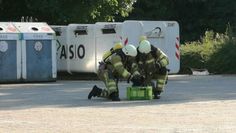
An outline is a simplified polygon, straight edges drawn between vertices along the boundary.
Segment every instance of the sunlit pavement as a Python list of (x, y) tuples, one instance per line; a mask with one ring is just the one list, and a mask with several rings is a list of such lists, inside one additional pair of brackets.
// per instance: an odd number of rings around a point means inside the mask
[(104, 86), (101, 81), (78, 81), (60, 80), (56, 82), (28, 84), (4, 84), (0, 85), (0, 132), (35, 132), (55, 131), (62, 132), (93, 132), (97, 131), (104, 132), (118, 132), (187, 132), (231, 132), (236, 131), (236, 75), (191, 76), (187, 75), (170, 75), (164, 92), (159, 100), (152, 100), (130, 101), (126, 100), (126, 87), (130, 85), (123, 81), (119, 83), (120, 97), (122, 101), (118, 102), (112, 102), (106, 99), (99, 98), (87, 99), (88, 93), (95, 84), (103, 88)]

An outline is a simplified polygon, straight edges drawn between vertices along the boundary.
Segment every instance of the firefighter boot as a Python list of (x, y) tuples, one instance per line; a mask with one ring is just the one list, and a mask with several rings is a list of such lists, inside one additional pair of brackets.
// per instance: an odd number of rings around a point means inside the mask
[(119, 92), (114, 92), (110, 94), (110, 97), (112, 101), (120, 101), (120, 99), (118, 93)]
[(161, 91), (155, 91), (153, 92), (154, 96), (153, 98), (156, 99), (160, 99), (160, 97)]
[(94, 85), (92, 90), (90, 92), (88, 96), (88, 99), (91, 99), (93, 97), (100, 96), (100, 95), (102, 91), (103, 90), (99, 88), (95, 85)]

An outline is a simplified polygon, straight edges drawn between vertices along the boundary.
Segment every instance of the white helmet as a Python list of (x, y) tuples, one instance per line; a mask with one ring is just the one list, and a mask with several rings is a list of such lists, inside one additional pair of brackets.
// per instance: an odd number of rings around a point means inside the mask
[(150, 52), (151, 50), (151, 45), (149, 41), (147, 40), (142, 40), (139, 45), (138, 50), (140, 53), (145, 53), (146, 54)]
[(137, 55), (137, 51), (135, 46), (130, 44), (127, 45), (122, 48), (122, 50), (124, 53), (126, 55), (134, 57)]

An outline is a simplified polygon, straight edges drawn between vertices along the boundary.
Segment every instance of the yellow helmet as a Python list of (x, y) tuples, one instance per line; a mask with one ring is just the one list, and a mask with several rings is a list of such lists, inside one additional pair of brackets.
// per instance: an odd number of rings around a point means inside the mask
[(111, 54), (115, 51), (114, 50), (122, 49), (123, 47), (122, 43), (121, 42), (117, 42), (117, 44), (116, 42), (112, 49), (110, 49), (110, 50), (105, 52), (103, 55), (102, 59), (105, 60), (111, 55), (113, 55)]
[(147, 37), (143, 35), (144, 36), (140, 36), (139, 41), (139, 43), (144, 40), (147, 40)]
[(117, 44), (116, 42), (113, 48), (113, 50), (115, 50), (123, 48), (123, 44), (121, 42), (117, 42)]

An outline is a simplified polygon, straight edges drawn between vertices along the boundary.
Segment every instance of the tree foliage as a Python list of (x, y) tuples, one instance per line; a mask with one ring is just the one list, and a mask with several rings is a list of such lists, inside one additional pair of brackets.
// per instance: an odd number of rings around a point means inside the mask
[(211, 31), (206, 31), (204, 36), (203, 37), (200, 41), (195, 41), (188, 43), (185, 44), (187, 45), (181, 45), (180, 49), (181, 51), (181, 71), (182, 73), (186, 73), (189, 69), (190, 68), (206, 68), (208, 69), (210, 73), (227, 73), (229, 74), (236, 73), (236, 64), (235, 60), (236, 56), (235, 50), (236, 52), (236, 38), (232, 37), (232, 33), (229, 25), (225, 33), (218, 33)]
[[(99, 21), (122, 21), (127, 19), (146, 20), (171, 20), (178, 21), (180, 25), (180, 33), (182, 42), (189, 41), (198, 40), (202, 36), (203, 36), (206, 30), (213, 30), (216, 32), (223, 33), (225, 29), (226, 25), (230, 23), (234, 32), (236, 28), (236, 0), (0, 0), (0, 21), (19, 21), (22, 16), (31, 16), (38, 19), (40, 21), (44, 21), (50, 24), (56, 24), (81, 23), (91, 23)], [(132, 9), (134, 9), (128, 18), (128, 16)]]
[(114, 21), (114, 17), (118, 15), (125, 17), (132, 10), (133, 0), (16, 0), (1, 0), (0, 5), (0, 21), (19, 21), (22, 16), (31, 16), (38, 19), (39, 21), (43, 21), (47, 22), (51, 24), (56, 24), (81, 23), (89, 23), (99, 21)]
[(181, 35), (182, 40), (187, 41), (191, 41), (199, 39), (200, 36), (203, 36), (206, 30), (213, 30), (217, 32), (223, 33), (227, 24), (230, 23), (232, 26), (232, 28), (235, 32), (236, 22), (236, 0), (138, 0), (134, 5), (134, 9), (128, 18), (124, 18), (126, 19), (147, 20), (171, 20), (178, 21), (180, 25)]

